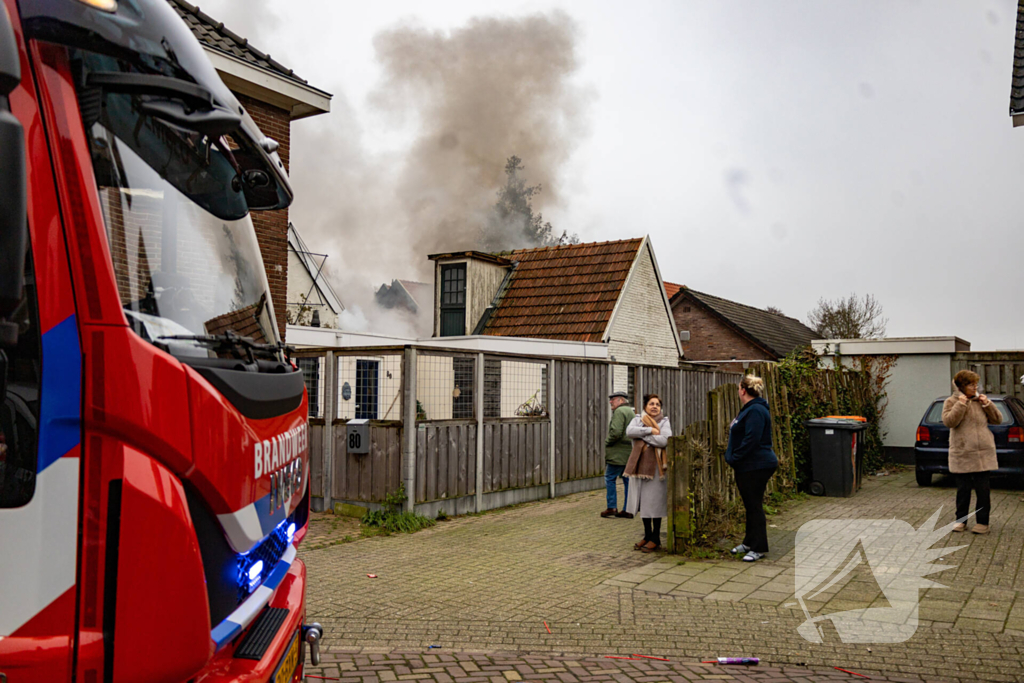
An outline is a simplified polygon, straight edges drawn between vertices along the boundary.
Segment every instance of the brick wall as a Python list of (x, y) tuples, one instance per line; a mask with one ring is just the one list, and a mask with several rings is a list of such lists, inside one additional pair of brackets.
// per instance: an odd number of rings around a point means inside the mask
[[(280, 333), (283, 339), (286, 331), (286, 318), (288, 259), (287, 233), (288, 229), (288, 209), (276, 211), (252, 211), (252, 216), (270, 288), (276, 318)], [(264, 134), (280, 143), (278, 152), (287, 170), (289, 166), (290, 138), (290, 116), (288, 112), (235, 92), (238, 99)]]
[[(740, 360), (776, 360), (772, 356), (749, 341), (701, 306), (693, 302), (684, 294), (676, 299), (673, 306), (673, 313), (677, 328), (680, 332), (689, 331), (691, 340), (682, 343), (684, 358), (691, 361), (727, 361), (733, 358)], [(742, 371), (742, 364), (726, 364), (721, 369)]]
[(609, 352), (618, 363), (622, 363), (677, 367), (680, 359), (677, 350), (668, 312), (665, 307), (660, 284), (655, 273), (649, 245), (645, 245), (644, 250), (638, 257), (635, 270), (624, 291), (609, 338)]

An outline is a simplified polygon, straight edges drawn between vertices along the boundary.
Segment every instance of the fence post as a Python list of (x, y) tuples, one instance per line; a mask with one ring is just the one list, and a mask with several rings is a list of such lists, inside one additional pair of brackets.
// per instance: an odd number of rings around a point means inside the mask
[(477, 427), (476, 432), (476, 459), (475, 482), (475, 509), (478, 513), (482, 511), (484, 452), (484, 375), (485, 359), (483, 353), (478, 353), (476, 362), (475, 375), (475, 410)]
[(555, 459), (556, 455), (555, 442), (555, 435), (556, 425), (555, 418), (556, 390), (557, 384), (555, 380), (556, 363), (556, 359), (551, 359), (549, 363), (548, 378), (548, 405), (549, 427), (549, 497), (554, 499), (556, 487), (556, 474)]
[(322, 443), (323, 456), (321, 472), (323, 500), (324, 510), (333, 510), (333, 468), (334, 422), (337, 413), (336, 406), (336, 388), (337, 370), (336, 357), (334, 351), (328, 351), (324, 358), (324, 394), (323, 411), (324, 423)]
[(643, 403), (643, 397), (645, 392), (644, 381), (644, 366), (640, 365), (636, 365), (634, 372), (634, 390), (636, 406), (635, 412), (638, 414), (642, 413), (644, 408)]
[(671, 438), (668, 442), (666, 453), (668, 462), (667, 483), (668, 496), (667, 497), (667, 551), (670, 553), (676, 553), (675, 530), (675, 512), (677, 504), (676, 497), (676, 473), (677, 469), (676, 456), (676, 438)]
[(691, 432), (684, 433), (669, 439), (667, 458), (669, 462), (668, 484), (668, 552), (673, 553), (681, 552), (682, 548), (678, 542), (679, 539), (691, 540), (691, 501), (690, 497), (691, 485), (691, 456), (687, 442), (687, 435)]
[(416, 488), (416, 447), (417, 427), (416, 388), (417, 378), (416, 363), (417, 357), (415, 347), (406, 347), (404, 351), (403, 394), (403, 416), (402, 476), (407, 498), (404, 507), (405, 511), (413, 512), (415, 507)]

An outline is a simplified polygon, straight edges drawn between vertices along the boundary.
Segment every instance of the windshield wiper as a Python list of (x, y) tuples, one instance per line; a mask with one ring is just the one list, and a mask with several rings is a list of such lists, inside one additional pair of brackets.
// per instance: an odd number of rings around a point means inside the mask
[(84, 85), (91, 88), (100, 88), (106, 92), (147, 95), (161, 99), (144, 102), (139, 106), (145, 113), (179, 126), (205, 134), (215, 138), (233, 131), (241, 125), (242, 117), (240, 113), (229, 110), (218, 103), (210, 90), (202, 85), (170, 77), (128, 72), (114, 72), (101, 71), (88, 73)]
[(238, 359), (246, 359), (251, 363), (256, 363), (256, 356), (258, 355), (275, 360), (279, 359), (279, 354), (293, 350), (280, 342), (272, 344), (259, 343), (248, 337), (242, 336), (229, 330), (222, 334), (216, 335), (169, 335), (157, 337), (157, 341), (169, 340), (186, 341), (192, 341), (207, 347), (216, 352), (227, 352), (235, 354)]

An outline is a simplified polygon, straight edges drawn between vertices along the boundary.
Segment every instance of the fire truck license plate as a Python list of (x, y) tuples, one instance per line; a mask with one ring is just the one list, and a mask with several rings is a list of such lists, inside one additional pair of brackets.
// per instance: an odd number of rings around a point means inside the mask
[(299, 645), (298, 633), (295, 634), (286, 653), (282, 659), (275, 674), (273, 681), (275, 683), (291, 683), (296, 669), (299, 662), (299, 654), (300, 650)]

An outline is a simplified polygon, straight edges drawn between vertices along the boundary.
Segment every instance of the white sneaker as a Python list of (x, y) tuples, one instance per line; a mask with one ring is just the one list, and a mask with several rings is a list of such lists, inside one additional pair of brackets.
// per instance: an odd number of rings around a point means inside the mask
[(729, 551), (734, 555), (741, 554), (749, 552), (752, 549), (742, 543)]
[(754, 562), (758, 560), (764, 558), (765, 554), (750, 550), (742, 559), (743, 561), (748, 562)]

